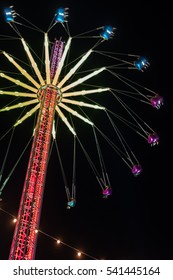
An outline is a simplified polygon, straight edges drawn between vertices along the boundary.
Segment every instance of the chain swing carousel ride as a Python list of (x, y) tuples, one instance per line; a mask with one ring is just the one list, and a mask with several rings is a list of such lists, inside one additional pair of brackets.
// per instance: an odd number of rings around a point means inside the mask
[[(33, 118), (34, 126), (31, 149), (29, 158), (12, 242), (9, 256), (9, 260), (33, 260), (35, 255), (39, 225), (47, 170), (52, 144), (56, 146), (65, 187), (67, 198), (67, 210), (76, 206), (75, 162), (76, 142), (78, 142), (86, 157), (93, 171), (104, 198), (112, 196), (112, 189), (99, 140), (101, 136), (127, 166), (135, 177), (140, 175), (142, 167), (127, 141), (116, 124), (116, 120), (130, 129), (147, 141), (149, 145), (154, 146), (159, 143), (159, 135), (123, 100), (130, 99), (152, 107), (158, 110), (163, 104), (163, 97), (149, 88), (144, 87), (121, 74), (124, 69), (135, 70), (142, 72), (149, 66), (148, 60), (142, 56), (104, 51), (100, 48), (114, 36), (115, 28), (109, 25), (103, 26), (75, 36), (70, 35), (68, 23), (68, 8), (58, 8), (46, 33), (22, 16), (10, 6), (4, 10), (5, 20), (17, 36), (0, 35), (3, 40), (15, 40), (23, 49), (22, 60), (19, 53), (16, 56), (3, 50), (0, 51), (1, 57), (16, 72), (0, 70), (0, 94), (6, 104), (0, 108), (0, 114), (13, 114), (13, 109), (20, 109), (20, 113), (13, 125), (0, 139), (2, 141), (11, 133), (9, 144), (0, 171), (0, 198), (2, 202), (3, 191), (16, 167), (16, 163), (7, 177), (3, 181), (3, 174), (14, 133), (22, 122), (27, 123), (28, 118)], [(64, 123), (64, 129), (68, 129), (73, 139), (73, 177), (72, 187), (69, 188), (67, 182), (57, 143), (56, 136), (57, 129), (60, 122)], [(88, 152), (80, 140), (80, 133), (75, 125), (75, 119), (91, 127), (92, 133), (96, 146), (98, 156), (99, 168), (97, 168)], [(21, 33), (24, 28), (36, 31), (41, 37), (43, 56), (42, 61), (39, 53), (34, 52)], [(99, 128), (93, 117), (101, 110), (118, 140), (118, 145)], [(70, 56), (74, 40), (86, 39), (92, 46), (82, 54), (74, 58)], [(123, 111), (128, 117), (119, 115), (104, 104), (99, 103), (99, 97), (103, 94), (120, 105)], [(103, 86), (86, 83), (106, 74), (112, 78), (111, 86)], [(66, 34), (59, 39), (52, 38), (52, 32), (58, 25)], [(90, 59), (90, 69), (84, 67)], [(28, 62), (23, 61), (23, 55)], [(19, 155), (20, 160), (24, 152)], [(92, 111), (91, 118), (88, 114)], [(123, 85), (119, 89), (117, 85)], [(94, 56), (94, 63), (91, 63)], [(26, 113), (26, 108), (30, 108)], [(116, 84), (117, 88), (112, 87)]]

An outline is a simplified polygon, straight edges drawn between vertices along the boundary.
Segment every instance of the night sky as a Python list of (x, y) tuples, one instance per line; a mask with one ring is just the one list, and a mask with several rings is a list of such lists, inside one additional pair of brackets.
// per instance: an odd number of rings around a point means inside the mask
[[(173, 205), (172, 200), (172, 145), (171, 140), (172, 114), (171, 57), (171, 18), (169, 6), (159, 4), (155, 5), (144, 1), (137, 4), (133, 1), (108, 1), (98, 4), (101, 1), (59, 1), (51, 0), (35, 5), (35, 1), (18, 1), (0, 1), (0, 34), (11, 35), (15, 36), (15, 32), (5, 23), (3, 16), (3, 9), (13, 4), (15, 11), (45, 31), (59, 6), (69, 7), (68, 23), (71, 34), (78, 34), (106, 25), (110, 25), (116, 28), (114, 38), (104, 43), (104, 50), (111, 52), (137, 54), (147, 57), (151, 66), (143, 72), (123, 69), (122, 75), (160, 94), (164, 99), (164, 106), (158, 110), (144, 104), (139, 107), (137, 102), (125, 98), (127, 104), (145, 120), (160, 136), (159, 145), (152, 147), (143, 139), (135, 133), (129, 132), (119, 121), (117, 125), (123, 132), (125, 138), (143, 167), (143, 173), (135, 178), (128, 167), (104, 140), (100, 138), (100, 147), (105, 159), (106, 166), (113, 192), (107, 199), (103, 199), (102, 191), (91, 168), (78, 142), (76, 148), (76, 191), (77, 205), (71, 210), (66, 209), (66, 196), (55, 144), (53, 147), (48, 166), (44, 197), (39, 230), (48, 235), (39, 233), (35, 259), (76, 259), (76, 248), (88, 254), (82, 256), (82, 259), (140, 259), (173, 259), (172, 222)], [(30, 149), (28, 148), (6, 186), (2, 194), (2, 200), (0, 207), (8, 213), (0, 210), (0, 259), (8, 259), (14, 228), (11, 215), (17, 215)], [(10, 172), (32, 134), (34, 116), (17, 127), (12, 142), (1, 182), (1, 185)], [(60, 122), (57, 135), (57, 143), (63, 159), (64, 168), (69, 185), (71, 184), (72, 166), (73, 138), (66, 127)], [(92, 129), (80, 120), (75, 122), (80, 136), (90, 156), (94, 158), (98, 164), (98, 157)], [(0, 112), (0, 119), (1, 129), (0, 136), (4, 134), (20, 114), (17, 109), (9, 112)], [(95, 101), (123, 115), (123, 110), (118, 103), (112, 104), (112, 99), (108, 101), (109, 95), (105, 98), (95, 95)], [(91, 113), (92, 121), (97, 123), (100, 129), (109, 133), (105, 113), (99, 112)], [(15, 53), (15, 57), (20, 57), (20, 51), (15, 41), (0, 40), (0, 49)], [(32, 31), (24, 27), (20, 27), (22, 35), (30, 40), (32, 44), (36, 44), (39, 50), (41, 44), (36, 37), (32, 38)], [(110, 81), (112, 87), (116, 88), (116, 78), (98, 78), (94, 81), (101, 87), (108, 86)], [(9, 137), (7, 139), (0, 141), (0, 167), (2, 166), (8, 145)], [(82, 48), (86, 51), (91, 39), (80, 41), (81, 45), (76, 44), (73, 55), (77, 57)], [(50, 35), (58, 38), (65, 34), (62, 28), (54, 27)], [(89, 61), (87, 66), (93, 68), (99, 62), (93, 57)], [(62, 245), (58, 246), (53, 238), (60, 239), (69, 246)], [(8, 67), (2, 63), (0, 55), (0, 71)], [(0, 96), (6, 104), (8, 99)], [(0, 88), (4, 87), (0, 79)], [(119, 139), (112, 139), (117, 144)], [(107, 62), (104, 57), (103, 64)]]

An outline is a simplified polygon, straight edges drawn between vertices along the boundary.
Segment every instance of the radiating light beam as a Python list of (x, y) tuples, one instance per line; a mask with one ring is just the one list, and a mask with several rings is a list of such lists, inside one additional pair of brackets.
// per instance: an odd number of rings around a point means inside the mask
[(26, 77), (31, 83), (35, 85), (36, 88), (39, 88), (40, 86), (40, 84), (39, 84), (28, 74), (26, 70), (21, 67), (11, 56), (4, 51), (3, 52), (3, 53), (12, 64), (22, 73), (22, 75)]
[(21, 40), (24, 47), (24, 49), (26, 52), (33, 68), (40, 82), (40, 83), (42, 86), (46, 84), (45, 83), (40, 72), (34, 59), (33, 58), (33, 57), (24, 39), (22, 37)]
[(82, 57), (79, 61), (67, 74), (60, 82), (58, 85), (59, 88), (61, 88), (64, 84), (77, 70), (84, 62), (89, 56), (91, 54), (92, 50), (92, 49), (90, 50), (84, 55)]
[(77, 91), (73, 92), (69, 92), (63, 93), (63, 97), (77, 96), (89, 94), (96, 93), (105, 92), (103, 91), (108, 91), (111, 89), (109, 88), (97, 88), (99, 89), (85, 90)]
[(94, 71), (91, 73), (87, 75), (82, 78), (81, 78), (74, 82), (63, 88), (61, 88), (61, 92), (64, 92), (71, 88), (72, 88), (80, 84), (94, 76), (99, 74), (101, 72), (107, 68), (103, 67), (99, 69)]
[(26, 106), (40, 102), (37, 100), (39, 99), (35, 99), (28, 101), (19, 103), (14, 105), (10, 106), (0, 109), (0, 112), (4, 111), (8, 111), (12, 109), (20, 108)]
[(64, 51), (62, 57), (57, 68), (54, 78), (52, 82), (52, 85), (57, 85), (59, 76), (61, 72), (62, 68), (64, 64), (67, 53), (70, 47), (71, 42), (72, 38), (70, 36), (64, 49)]
[(49, 34), (45, 33), (44, 43), (45, 49), (45, 64), (46, 80), (47, 84), (50, 84), (50, 67), (49, 52), (49, 48), (48, 35)]
[(86, 118), (81, 115), (76, 111), (70, 108), (64, 104), (63, 103), (59, 103), (59, 106), (63, 108), (67, 111), (79, 118), (83, 120), (85, 122), (93, 126), (94, 124)]
[(61, 101), (65, 103), (68, 103), (81, 106), (88, 107), (95, 109), (98, 109), (105, 110), (105, 107), (100, 106), (96, 105), (83, 102), (74, 100), (66, 99), (67, 98), (62, 98), (62, 99)]
[(33, 108), (29, 111), (20, 119), (14, 124), (14, 127), (20, 124), (29, 117), (35, 112), (39, 109), (40, 105), (40, 103), (38, 104)]
[(76, 135), (75, 131), (74, 130), (70, 124), (67, 119), (62, 112), (58, 106), (56, 106), (56, 110), (58, 114), (62, 120), (73, 134)]
[(0, 94), (5, 95), (17, 96), (22, 97), (28, 97), (35, 98), (38, 96), (36, 94), (28, 93), (21, 92), (15, 91), (6, 91), (0, 90)]
[(53, 122), (52, 130), (52, 134), (54, 141), (56, 138), (56, 134), (55, 123), (55, 119)]
[(33, 92), (37, 93), (37, 89), (28, 85), (24, 83), (9, 76), (1, 72), (0, 75), (0, 77), (4, 78), (16, 84), (29, 90)]

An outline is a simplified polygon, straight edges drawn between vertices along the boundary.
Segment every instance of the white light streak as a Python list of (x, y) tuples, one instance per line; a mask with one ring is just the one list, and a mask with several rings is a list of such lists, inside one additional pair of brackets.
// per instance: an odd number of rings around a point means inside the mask
[(58, 106), (56, 106), (56, 110), (58, 114), (62, 120), (73, 134), (76, 135), (75, 131), (74, 130), (70, 124), (67, 119), (62, 112)]
[(63, 108), (67, 111), (79, 118), (83, 120), (85, 122), (93, 126), (94, 124), (86, 118), (81, 115), (76, 111), (70, 108), (64, 104), (63, 103), (59, 103), (59, 106)]
[(70, 47), (71, 42), (72, 38), (70, 36), (69, 38), (66, 45), (62, 56), (57, 69), (53, 80), (52, 85), (56, 85), (58, 81), (59, 76), (61, 72), (62, 68), (64, 64), (67, 53)]
[(5, 95), (17, 96), (22, 97), (28, 97), (35, 98), (38, 96), (35, 94), (31, 93), (27, 93), (15, 91), (6, 91), (0, 90), (0, 94)]
[(20, 108), (26, 106), (40, 102), (37, 100), (39, 99), (34, 99), (29, 101), (23, 102), (21, 102), (17, 104), (10, 106), (8, 106), (4, 108), (0, 109), (0, 112), (4, 111), (8, 111), (12, 109)]
[(34, 59), (33, 58), (33, 57), (24, 39), (22, 38), (21, 40), (25, 50), (27, 54), (33, 68), (40, 82), (40, 83), (42, 86), (46, 84), (45, 83), (40, 72)]
[(46, 80), (47, 84), (50, 84), (50, 66), (49, 53), (49, 49), (48, 36), (46, 32), (45, 34), (45, 39), (44, 43), (45, 49), (45, 66), (46, 76)]
[(94, 71), (91, 73), (87, 75), (82, 78), (81, 78), (74, 82), (63, 88), (61, 88), (61, 92), (64, 92), (71, 88), (72, 88), (80, 84), (94, 76), (99, 74), (101, 72), (107, 68), (103, 67), (99, 69)]
[(93, 50), (89, 50), (80, 60), (68, 73), (60, 82), (58, 85), (59, 88), (61, 88), (64, 84), (77, 70), (84, 62), (88, 57), (91, 53), (92, 51)]
[(4, 78), (16, 84), (29, 90), (33, 92), (37, 93), (37, 89), (30, 86), (24, 83), (9, 76), (1, 72), (0, 75), (0, 77)]
[(20, 119), (14, 124), (14, 127), (20, 124), (29, 117), (35, 112), (39, 109), (40, 105), (40, 104), (41, 103), (37, 104), (34, 108), (29, 111)]
[(64, 98), (63, 97), (62, 102), (67, 103), (73, 104), (81, 106), (88, 107), (95, 109), (98, 109), (105, 110), (105, 107), (103, 107), (96, 105), (91, 104), (79, 101), (72, 100)]
[(5, 52), (3, 52), (3, 53), (12, 64), (21, 72), (23, 76), (24, 76), (34, 85), (35, 85), (36, 88), (39, 88), (40, 86), (27, 72), (27, 71), (20, 66), (12, 57)]
[(105, 91), (109, 91), (111, 89), (109, 88), (97, 88), (99, 89), (85, 90), (77, 91), (73, 92), (69, 92), (63, 93), (63, 97), (78, 96), (89, 94), (96, 93), (100, 93)]

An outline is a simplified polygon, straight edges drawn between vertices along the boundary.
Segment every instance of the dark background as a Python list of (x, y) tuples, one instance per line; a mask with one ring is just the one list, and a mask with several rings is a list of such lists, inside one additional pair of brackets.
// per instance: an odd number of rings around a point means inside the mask
[[(36, 255), (36, 259), (76, 259), (76, 251), (66, 246), (58, 247), (52, 237), (59, 238), (70, 246), (76, 248), (97, 259), (173, 259), (172, 222), (172, 135), (172, 81), (171, 18), (170, 7), (165, 2), (161, 4), (152, 4), (145, 1), (136, 2), (114, 1), (107, 1), (103, 4), (98, 1), (45, 1), (35, 5), (35, 1), (16, 1), (0, 1), (0, 34), (12, 33), (10, 27), (4, 22), (3, 9), (13, 4), (16, 11), (36, 25), (45, 31), (58, 7), (69, 7), (69, 17), (68, 22), (71, 33), (76, 34), (109, 24), (117, 28), (113, 40), (106, 42), (108, 51), (146, 55), (150, 63), (150, 68), (143, 73), (132, 74), (135, 80), (163, 96), (165, 105), (159, 110), (151, 109), (144, 105), (141, 114), (144, 120), (156, 130), (160, 137), (160, 144), (156, 147), (150, 147), (145, 140), (141, 140), (136, 134), (132, 135), (125, 133), (126, 139), (137, 156), (143, 167), (143, 173), (137, 178), (133, 177), (130, 171), (118, 156), (104, 143), (102, 147), (106, 160), (113, 193), (109, 199), (103, 199), (101, 191), (89, 165), (81, 151), (77, 152), (76, 178), (77, 182), (77, 206), (70, 210), (66, 210), (66, 199), (61, 172), (58, 163), (56, 151), (53, 149), (49, 163), (40, 226), (40, 230), (51, 236), (49, 237), (39, 233)], [(1, 207), (12, 215), (16, 216), (20, 199), (29, 153), (29, 149), (3, 191)], [(30, 120), (23, 123), (14, 137), (13, 143), (4, 173), (4, 180), (10, 171), (19, 154), (19, 148), (25, 146), (33, 127)], [(0, 211), (0, 259), (8, 259), (14, 228), (10, 215)], [(60, 134), (59, 146), (64, 151), (65, 172), (70, 183), (71, 177), (71, 169), (69, 165), (72, 149), (69, 133), (64, 129)], [(2, 136), (13, 121), (14, 111), (9, 112), (1, 112), (0, 119)], [(96, 150), (93, 140), (93, 134), (80, 122), (82, 138), (87, 137), (87, 146), (92, 156)], [(1, 162), (3, 162), (7, 143), (0, 143)], [(8, 50), (14, 51), (15, 42), (5, 43)], [(32, 32), (24, 28), (23, 35), (30, 37)], [(124, 74), (128, 78), (129, 71), (124, 70)], [(56, 36), (61, 36), (55, 27)], [(104, 128), (104, 117), (100, 121)], [(136, 111), (136, 103), (131, 106)], [(35, 36), (33, 43), (38, 43)], [(83, 259), (91, 258), (84, 255)], [(107, 101), (107, 106), (112, 105)], [(2, 63), (0, 69), (3, 70)], [(0, 42), (4, 46), (4, 42)], [(95, 63), (94, 59), (91, 63)]]

